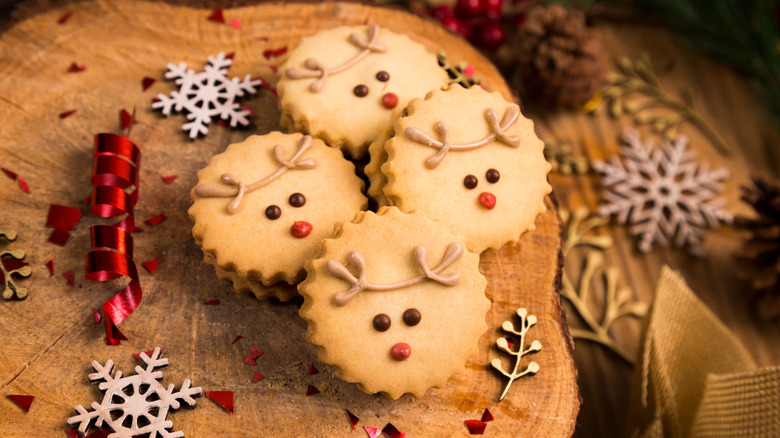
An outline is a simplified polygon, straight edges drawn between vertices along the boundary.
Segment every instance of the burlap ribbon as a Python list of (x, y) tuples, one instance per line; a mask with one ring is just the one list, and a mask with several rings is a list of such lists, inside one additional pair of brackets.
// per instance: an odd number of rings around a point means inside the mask
[(664, 266), (652, 308), (646, 319), (644, 340), (640, 353), (641, 362), (636, 370), (629, 414), (630, 437), (780, 437), (780, 367), (759, 368), (735, 335), (718, 320), (712, 313), (688, 288), (681, 275)]

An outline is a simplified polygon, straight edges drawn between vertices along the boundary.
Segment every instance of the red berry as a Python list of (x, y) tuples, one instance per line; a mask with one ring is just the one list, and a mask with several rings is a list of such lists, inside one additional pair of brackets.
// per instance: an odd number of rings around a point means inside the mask
[(385, 93), (382, 97), (381, 101), (383, 106), (388, 109), (392, 109), (396, 107), (398, 104), (399, 100), (396, 94), (392, 93)]
[(478, 16), (482, 14), (485, 10), (485, 0), (458, 0), (455, 10), (458, 16), (465, 18), (473, 18)]
[(491, 211), (495, 207), (496, 203), (496, 196), (489, 192), (484, 192), (480, 194), (478, 199), (481, 205), (485, 208)]
[(291, 227), (290, 232), (293, 237), (300, 238), (304, 238), (309, 235), (312, 230), (313, 226), (309, 223), (305, 221), (296, 221)]
[(399, 361), (405, 361), (410, 357), (411, 353), (411, 348), (408, 344), (404, 343), (396, 343), (391, 349), (391, 356), (394, 360)]
[(483, 49), (491, 51), (498, 49), (505, 41), (506, 37), (504, 30), (499, 24), (488, 24), (477, 29), (477, 31), (472, 40), (474, 44)]
[(499, 15), (501, 15), (503, 4), (503, 0), (483, 0), (484, 2), (484, 6), (486, 11), (496, 13)]
[(472, 30), (473, 29), (464, 22), (454, 17), (448, 17), (441, 20), (442, 25), (458, 33), (468, 40), (471, 36)]
[(455, 13), (454, 7), (450, 5), (442, 5), (435, 8), (431, 11), (431, 14), (436, 20), (441, 21), (445, 18), (454, 17)]

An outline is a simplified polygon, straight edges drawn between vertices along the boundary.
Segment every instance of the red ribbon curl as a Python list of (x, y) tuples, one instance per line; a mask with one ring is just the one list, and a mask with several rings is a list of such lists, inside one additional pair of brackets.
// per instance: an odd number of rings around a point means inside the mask
[(131, 279), (130, 283), (102, 306), (106, 323), (106, 345), (119, 345), (121, 340), (127, 339), (116, 327), (139, 306), (142, 296), (142, 292), (138, 278), (137, 268), (133, 259), (133, 240), (131, 234), (134, 229), (133, 208), (138, 198), (139, 169), (141, 154), (139, 149), (128, 139), (117, 134), (103, 133), (95, 136), (94, 163), (92, 181), (94, 187), (91, 199), (91, 213), (97, 217), (108, 218), (127, 214), (127, 216), (115, 225), (99, 225), (91, 227), (92, 249), (86, 256), (86, 279), (93, 281), (109, 281), (123, 276)]

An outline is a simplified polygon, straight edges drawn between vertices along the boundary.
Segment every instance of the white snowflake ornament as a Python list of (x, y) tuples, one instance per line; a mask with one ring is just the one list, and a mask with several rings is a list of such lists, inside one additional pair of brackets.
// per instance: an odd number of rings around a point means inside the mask
[(88, 376), (92, 382), (101, 381), (99, 388), (106, 393), (101, 403), (93, 402), (90, 413), (79, 404), (75, 409), (79, 414), (67, 419), (67, 424), (78, 425), (78, 431), (83, 437), (93, 419), (97, 428), (109, 427), (114, 431), (107, 438), (128, 438), (144, 436), (151, 438), (175, 438), (185, 436), (182, 431), (172, 432), (173, 422), (166, 419), (170, 409), (179, 409), (181, 400), (193, 407), (197, 402), (191, 397), (203, 393), (200, 387), (190, 388), (190, 379), (185, 379), (179, 391), (175, 392), (173, 383), (166, 389), (157, 381), (162, 378), (162, 372), (154, 369), (169, 365), (168, 359), (160, 357), (161, 349), (157, 346), (150, 357), (145, 353), (140, 353), (140, 360), (146, 364), (146, 368), (135, 366), (136, 375), (123, 377), (120, 370), (112, 376), (114, 364), (110, 358), (103, 367), (98, 361), (93, 361), (92, 365), (96, 372)]
[(707, 228), (717, 229), (721, 222), (730, 223), (733, 215), (723, 209), (726, 200), (717, 196), (723, 191), (722, 182), (729, 176), (726, 169), (710, 170), (708, 163), (698, 164), (695, 160), (695, 153), (687, 149), (688, 138), (680, 134), (675, 142), (664, 140), (659, 148), (653, 148), (652, 142), (642, 143), (636, 131), (628, 131), (624, 136), (625, 145), (621, 146), (622, 161), (614, 155), (609, 164), (599, 160), (593, 163), (593, 168), (603, 174), (602, 185), (607, 189), (603, 196), (606, 202), (597, 208), (600, 216), (616, 215), (619, 225), (630, 224), (629, 233), (639, 237), (638, 249), (644, 253), (650, 252), (654, 243), (666, 247), (671, 239), (676, 247), (687, 246), (694, 255), (700, 255), (704, 252), (701, 244), (707, 232)]
[(254, 94), (261, 83), (259, 79), (253, 79), (247, 74), (242, 81), (235, 77), (231, 79), (227, 77), (227, 70), (232, 66), (232, 59), (226, 57), (221, 51), (216, 57), (209, 56), (203, 72), (196, 73), (193, 69), (188, 69), (185, 63), (167, 65), (166, 79), (175, 79), (175, 83), (180, 86), (179, 91), (174, 91), (168, 96), (159, 93), (156, 101), (152, 103), (152, 108), (161, 110), (166, 117), (172, 110), (179, 112), (186, 110), (188, 122), (181, 127), (188, 132), (190, 138), (194, 139), (200, 134), (206, 135), (213, 116), (217, 116), (229, 122), (231, 127), (248, 125), (250, 111), (242, 110), (235, 99), (247, 93)]

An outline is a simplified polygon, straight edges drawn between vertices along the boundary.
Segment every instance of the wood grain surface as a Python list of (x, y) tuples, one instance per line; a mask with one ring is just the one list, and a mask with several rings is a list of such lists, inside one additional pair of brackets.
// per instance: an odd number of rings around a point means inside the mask
[[(152, 97), (176, 89), (173, 83), (162, 80), (167, 62), (185, 62), (198, 72), (208, 56), (222, 51), (236, 53), (231, 76), (252, 75), (276, 82), (271, 68), (284, 58), (264, 58), (263, 51), (294, 45), (305, 35), (342, 24), (375, 23), (409, 35), (436, 51), (446, 49), (453, 61), (472, 63), (488, 88), (512, 95), (497, 70), (469, 44), (428, 20), (399, 11), (354, 4), (267, 4), (224, 11), (226, 20), (240, 19), (241, 29), (205, 20), (211, 11), (148, 2), (90, 1), (44, 11), (13, 26), (0, 39), (0, 164), (28, 180), (32, 194), (23, 194), (9, 178), (0, 178), (0, 226), (19, 231), (19, 239), (7, 247), (26, 249), (35, 274), (23, 284), (31, 291), (27, 300), (0, 302), (0, 395), (25, 394), (37, 396), (28, 415), (1, 397), (0, 428), (6, 436), (62, 436), (75, 405), (102, 399), (102, 393), (87, 381), (91, 361), (112, 359), (128, 375), (136, 364), (131, 354), (161, 345), (172, 364), (164, 372), (163, 384), (180, 384), (186, 377), (205, 390), (235, 392), (236, 414), (232, 416), (208, 400), (199, 398), (197, 408), (173, 413), (170, 418), (188, 436), (351, 436), (344, 408), (360, 417), (360, 426), (382, 427), (389, 421), (408, 436), (467, 436), (464, 420), (479, 419), (486, 407), (497, 417), (487, 428), (495, 436), (568, 436), (573, 432), (579, 401), (570, 341), (556, 288), (559, 272), (559, 222), (553, 203), (537, 221), (537, 230), (524, 236), (519, 245), (484, 254), (481, 267), (489, 281), (487, 294), (494, 301), (487, 318), (490, 329), (480, 340), (480, 353), (445, 388), (432, 390), (418, 400), (407, 395), (396, 401), (366, 394), (335, 377), (331, 368), (317, 361), (316, 349), (305, 341), (305, 322), (298, 317), (298, 302), (259, 301), (218, 281), (191, 237), (187, 210), (196, 172), (214, 154), (249, 135), (279, 128), (275, 97), (267, 88), (244, 103), (257, 111), (248, 130), (230, 130), (212, 124), (208, 137), (191, 142), (180, 129), (184, 116), (163, 118), (149, 108)], [(142, 150), (140, 195), (135, 219), (146, 231), (135, 235), (135, 262), (161, 260), (155, 273), (140, 271), (144, 297), (140, 307), (119, 327), (130, 339), (115, 347), (104, 345), (102, 325), (91, 324), (92, 312), (121, 288), (122, 283), (97, 284), (84, 280), (84, 257), (89, 248), (89, 226), (107, 222), (91, 217), (82, 199), (91, 192), (92, 144), (96, 132), (119, 132), (119, 110), (136, 108), (138, 122), (129, 136)], [(510, 319), (519, 306), (540, 318), (530, 335), (544, 346), (532, 359), (542, 366), (538, 375), (518, 380), (502, 403), (496, 403), (505, 380), (487, 367), (492, 358), (509, 359), (493, 347), (502, 321)], [(45, 227), (47, 208), (52, 203), (79, 207), (86, 214), (64, 248), (46, 242), (51, 229)], [(243, 364), (251, 346), (265, 351), (255, 367)], [(144, 226), (141, 221), (164, 212), (169, 218), (156, 226)], [(69, 287), (60, 273), (73, 269), (76, 286)], [(141, 81), (146, 75), (158, 81), (143, 93)], [(87, 67), (82, 73), (67, 73), (72, 62)], [(321, 394), (305, 397), (308, 384), (320, 388)], [(250, 383), (255, 370), (267, 376), (261, 382)], [(56, 22), (67, 10), (73, 14), (65, 25)], [(179, 175), (171, 185), (163, 184), (161, 176)], [(55, 275), (50, 277), (44, 263), (53, 259)], [(62, 120), (57, 115), (73, 108), (79, 112)], [(310, 363), (320, 368), (321, 374), (306, 375)], [(205, 300), (221, 299), (221, 305), (204, 305)], [(457, 333), (440, 333), (442, 343)], [(239, 335), (245, 337), (233, 345), (229, 342)]]

